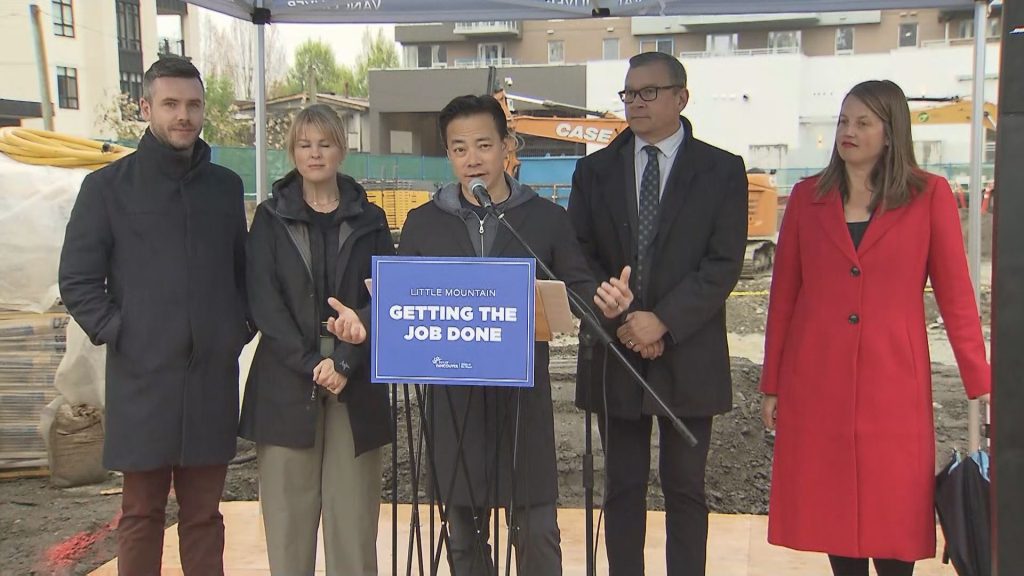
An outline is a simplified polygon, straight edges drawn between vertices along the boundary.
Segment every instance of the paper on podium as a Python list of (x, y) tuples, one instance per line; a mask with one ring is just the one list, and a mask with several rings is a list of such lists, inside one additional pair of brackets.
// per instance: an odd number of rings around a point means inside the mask
[[(567, 293), (564, 281), (538, 280), (535, 283), (535, 324), (536, 340), (541, 341), (550, 341), (555, 333), (568, 333), (574, 330), (573, 317), (569, 306)], [(367, 290), (372, 294), (372, 279), (363, 280)]]
[(535, 284), (535, 320), (536, 340), (541, 341), (550, 341), (555, 333), (568, 333), (574, 330), (573, 317), (570, 310), (566, 288), (563, 281), (537, 280)]

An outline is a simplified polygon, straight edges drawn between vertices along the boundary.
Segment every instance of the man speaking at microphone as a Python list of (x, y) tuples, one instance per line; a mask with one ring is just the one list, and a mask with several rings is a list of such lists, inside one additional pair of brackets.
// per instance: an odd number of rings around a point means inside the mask
[[(549, 576), (561, 574), (560, 534), (556, 521), (557, 476), (547, 342), (536, 342), (534, 388), (521, 390), (519, 419), (516, 415), (516, 391), (506, 388), (459, 386), (431, 387), (427, 405), (428, 426), (433, 421), (433, 457), (439, 483), (437, 494), (448, 508), (454, 573), (463, 576), (493, 574), (489, 536), (490, 509), (511, 507), (516, 526), (513, 537), (519, 574)], [(411, 211), (402, 232), (399, 254), (405, 256), (455, 257), (530, 257), (528, 252), (485, 206), (490, 203), (515, 228), (550, 269), (572, 290), (593, 301), (606, 317), (616, 317), (632, 303), (628, 266), (620, 274), (598, 285), (592, 277), (564, 210), (504, 173), (504, 163), (510, 142), (506, 116), (494, 97), (466, 95), (455, 98), (439, 113), (439, 128), (457, 181), (439, 189), (431, 202)], [(458, 463), (456, 424), (465, 428), (463, 443), (464, 467)], [(512, 473), (513, 441), (519, 435), (514, 478)]]

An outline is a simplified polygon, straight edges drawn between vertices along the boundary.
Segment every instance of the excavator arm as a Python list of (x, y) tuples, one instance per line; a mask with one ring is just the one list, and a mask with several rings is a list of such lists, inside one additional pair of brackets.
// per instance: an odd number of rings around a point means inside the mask
[[(955, 99), (949, 103), (911, 110), (911, 124), (931, 125), (944, 124), (970, 124), (972, 116), (972, 101), (968, 99)], [(995, 131), (998, 112), (997, 106), (986, 101), (983, 105), (984, 114), (983, 124), (987, 129)]]

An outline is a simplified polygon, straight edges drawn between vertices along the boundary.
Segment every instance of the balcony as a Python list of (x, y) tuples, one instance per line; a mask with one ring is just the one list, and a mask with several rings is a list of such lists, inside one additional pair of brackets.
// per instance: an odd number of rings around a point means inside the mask
[(732, 15), (675, 16), (655, 16), (633, 17), (631, 21), (631, 31), (634, 36), (654, 35), (667, 35), (683, 33), (721, 33), (726, 32), (733, 33), (744, 30), (762, 30), (799, 29), (826, 26), (849, 26), (859, 24), (879, 24), (881, 20), (881, 10), (860, 10), (839, 12), (759, 13)]
[(521, 33), (518, 21), (478, 21), (476, 22), (459, 22), (454, 24), (454, 33), (466, 36), (509, 36), (520, 37)]
[(678, 55), (681, 60), (700, 58), (710, 58), (727, 57), (777, 55), (786, 54), (800, 54), (801, 50), (799, 46), (785, 46), (781, 47), (757, 49), (735, 49), (727, 51), (710, 51), (682, 52)]
[[(937, 48), (959, 46), (974, 46), (974, 37), (963, 37), (959, 38), (951, 37), (952, 38), (929, 40), (921, 40), (921, 48)], [(986, 35), (986, 43), (999, 42), (1002, 38), (997, 35)]]
[(500, 67), (511, 66), (518, 63), (512, 58), (460, 58), (454, 60), (454, 68), (477, 68), (493, 66)]

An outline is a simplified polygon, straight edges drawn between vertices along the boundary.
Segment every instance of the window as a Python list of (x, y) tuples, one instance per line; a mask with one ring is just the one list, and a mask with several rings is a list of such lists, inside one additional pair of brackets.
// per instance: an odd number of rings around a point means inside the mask
[(854, 50), (854, 28), (851, 26), (845, 26), (836, 28), (835, 47), (835, 54), (851, 54)]
[(781, 31), (779, 32), (773, 31), (769, 33), (768, 47), (771, 53), (797, 53), (800, 51), (801, 39), (801, 31)]
[(647, 40), (641, 41), (641, 52), (651, 52), (656, 51), (671, 55), (674, 53), (674, 42), (672, 38), (661, 38), (653, 40)]
[[(952, 38), (957, 39), (970, 39), (974, 38), (974, 22), (972, 18), (968, 20), (959, 20), (953, 23)], [(986, 38), (999, 38), (1001, 34), (1000, 21), (999, 17), (990, 17), (986, 22)]]
[(778, 170), (784, 168), (786, 159), (788, 155), (788, 144), (767, 144), (763, 145), (749, 145), (748, 165), (754, 167), (764, 170)]
[(482, 43), (478, 45), (478, 57), (482, 62), (484, 64), (501, 64), (501, 62), (505, 57), (505, 48), (503, 43)]
[(987, 21), (987, 38), (994, 38), (999, 39), (1001, 36), (1001, 20), (999, 16), (991, 16)]
[(143, 76), (139, 73), (121, 71), (120, 76), (120, 90), (122, 94), (128, 95), (131, 100), (138, 103), (142, 97), (143, 85)]
[(79, 109), (79, 102), (77, 76), (77, 69), (73, 68), (57, 66), (57, 86), (59, 107), (63, 109)]
[(118, 45), (119, 49), (128, 51), (141, 52), (141, 25), (138, 0), (116, 0), (117, 29)]
[(914, 140), (913, 145), (915, 154), (915, 158), (921, 166), (926, 166), (932, 164), (941, 164), (943, 156), (943, 142), (936, 140)]
[(548, 64), (559, 64), (564, 63), (565, 59), (564, 54), (564, 41), (560, 40), (548, 41)]
[(447, 49), (445, 45), (433, 45), (431, 48), (431, 67), (443, 67), (447, 66)]
[(55, 36), (70, 37), (75, 36), (72, 0), (53, 0), (51, 8), (53, 23), (53, 32)]
[(709, 34), (706, 38), (706, 51), (711, 54), (718, 55), (725, 55), (730, 54), (735, 51), (738, 45), (738, 34)]
[(602, 59), (607, 60), (615, 60), (619, 59), (619, 38), (607, 38), (603, 40), (602, 47)]
[(918, 23), (904, 23), (899, 25), (899, 30), (898, 47), (917, 47), (918, 43)]
[(959, 20), (955, 22), (955, 28), (952, 37), (956, 39), (966, 39), (974, 37), (973, 20)]
[(445, 67), (447, 64), (447, 53), (446, 46), (442, 45), (412, 45), (410, 46), (405, 46), (405, 57), (406, 67), (411, 68), (430, 68)]
[(431, 54), (432, 50), (430, 45), (422, 45), (418, 46), (417, 55), (417, 62), (416, 67), (423, 68), (427, 68), (431, 66)]

